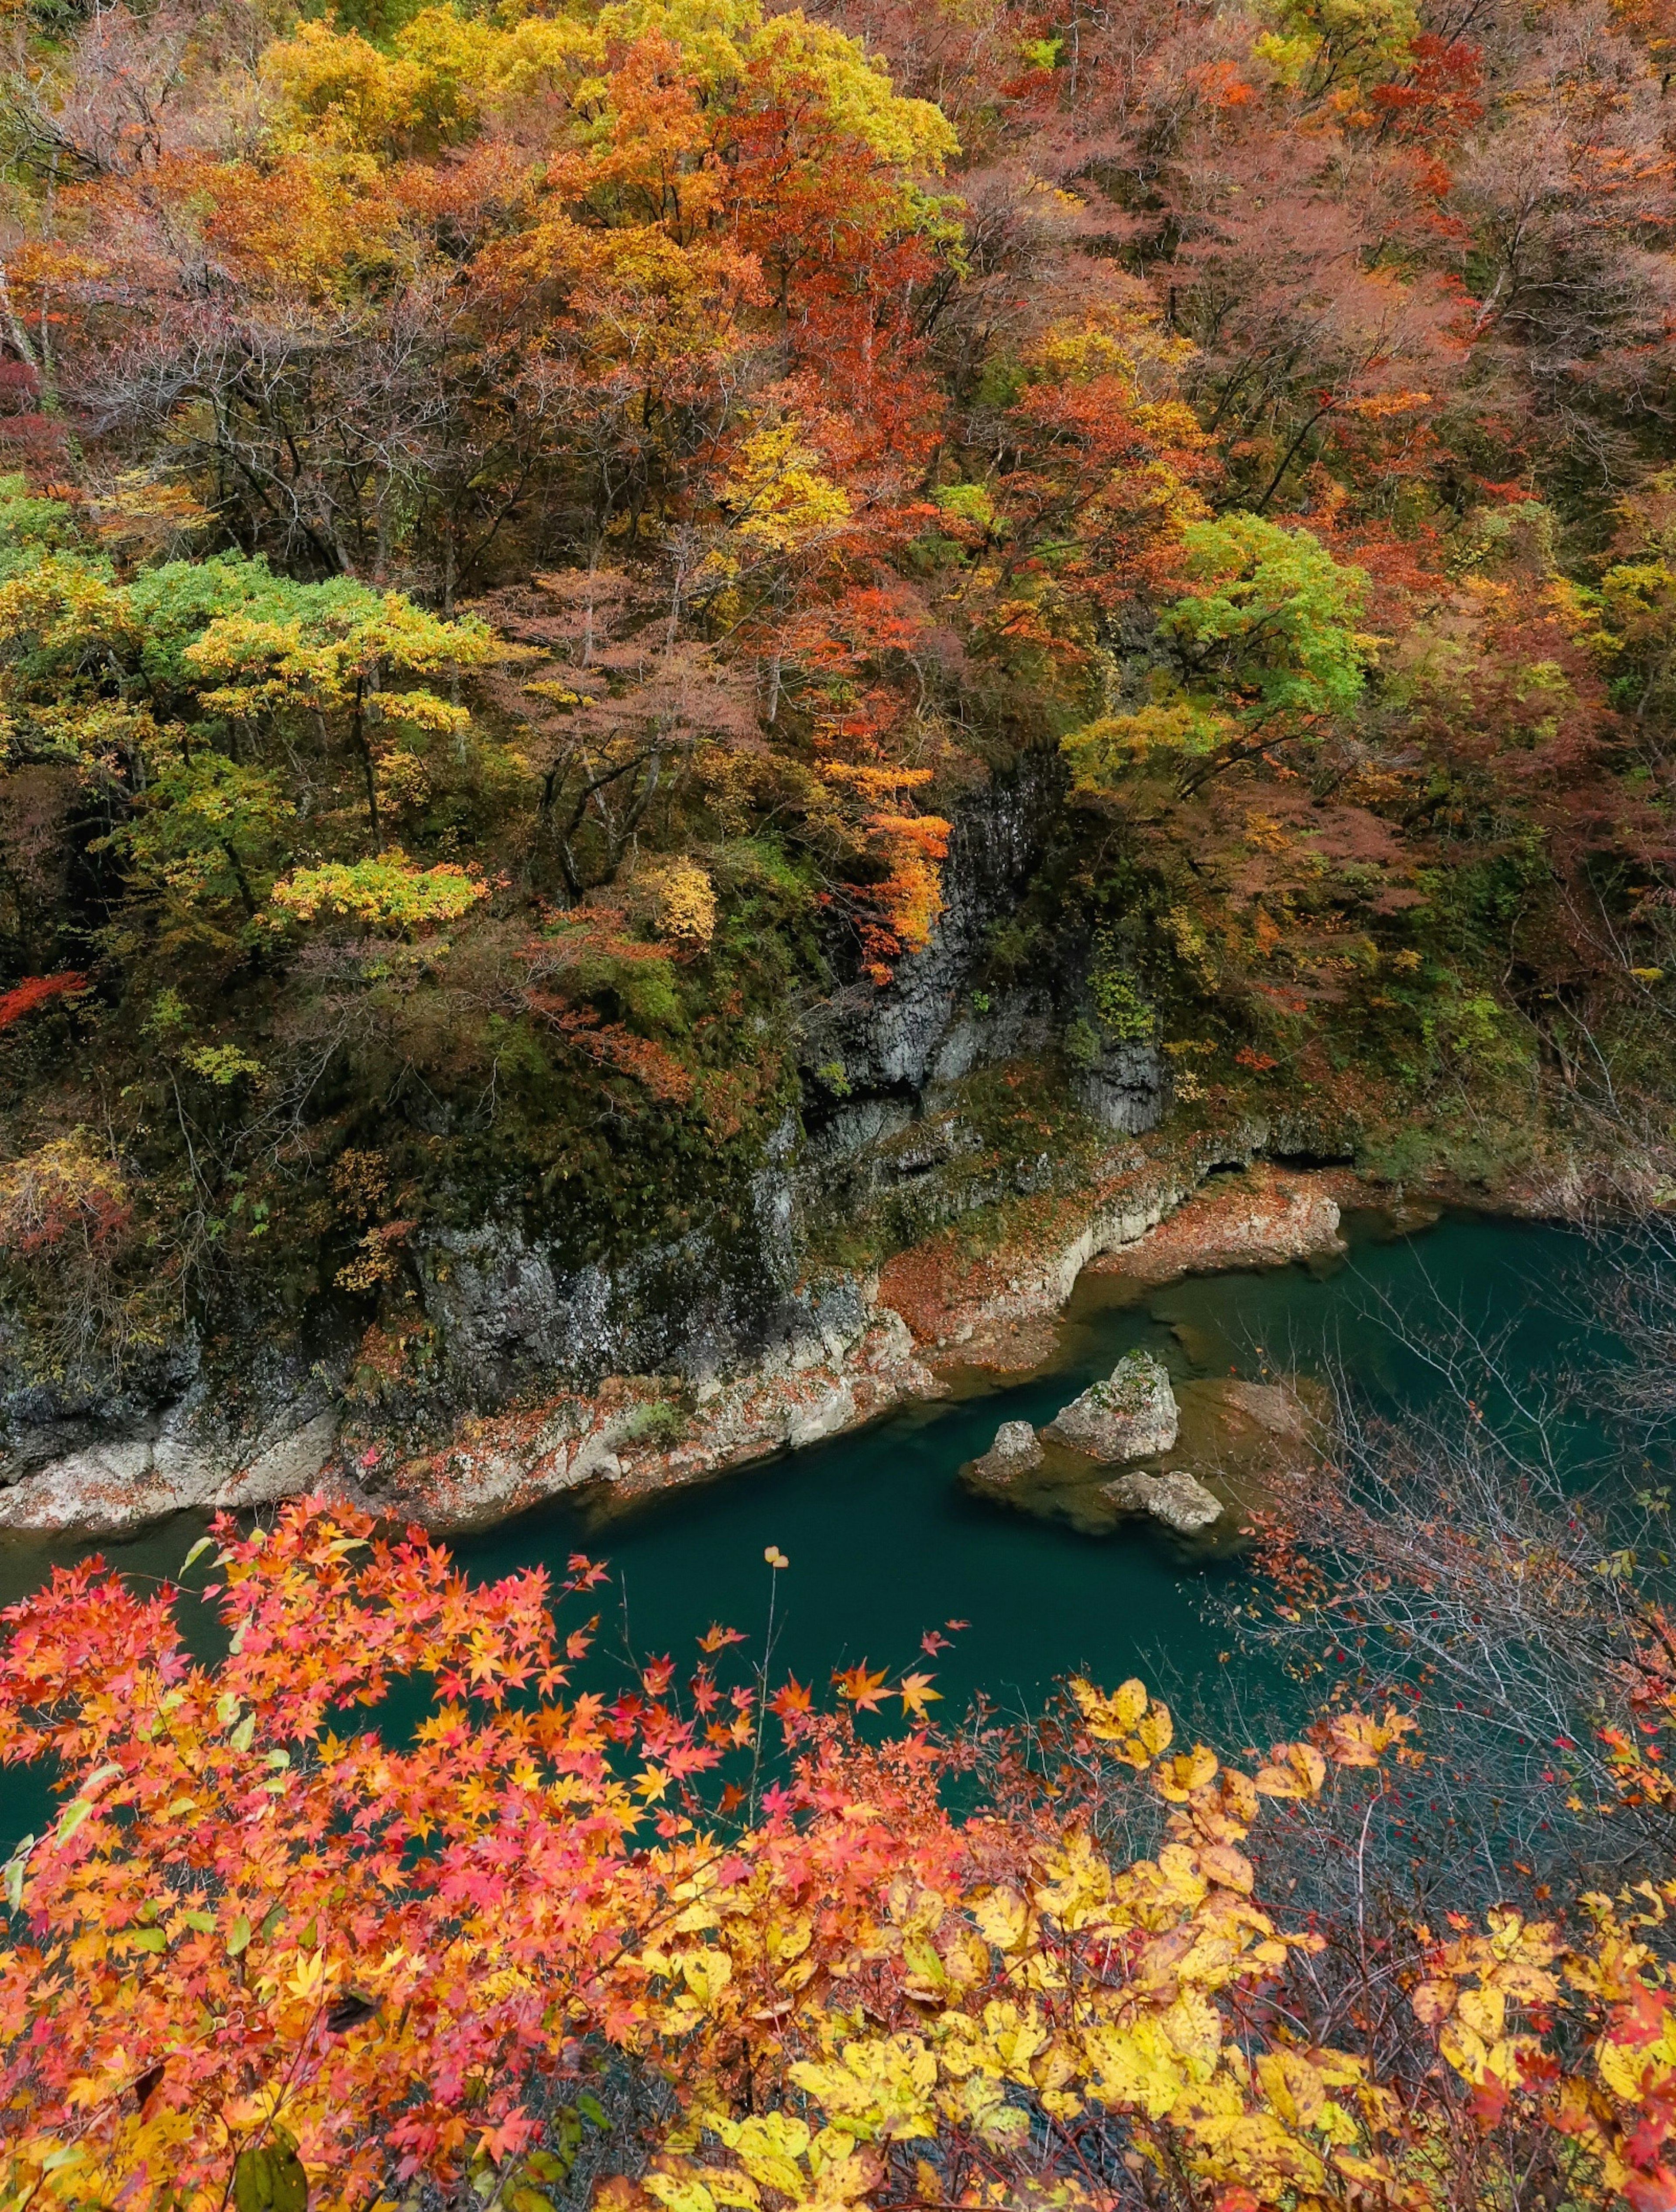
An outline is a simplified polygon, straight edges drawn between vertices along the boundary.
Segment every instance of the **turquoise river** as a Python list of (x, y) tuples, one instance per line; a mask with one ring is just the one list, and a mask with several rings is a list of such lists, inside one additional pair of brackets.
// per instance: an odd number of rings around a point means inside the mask
[[(1582, 1320), (1592, 1248), (1563, 1229), (1460, 1212), (1409, 1237), (1383, 1236), (1373, 1217), (1352, 1220), (1350, 1256), (1326, 1274), (1298, 1267), (1189, 1279), (1117, 1309), (1082, 1294), (1066, 1316), (1054, 1371), (1014, 1386), (913, 1407), (841, 1439), (710, 1483), (657, 1496), (602, 1523), (558, 1504), (456, 1543), (457, 1556), (474, 1577), (539, 1562), (558, 1571), (578, 1548), (609, 1562), (612, 1586), (601, 1593), (601, 1656), (692, 1655), (694, 1638), (716, 1620), (740, 1628), (760, 1650), (771, 1580), (764, 1548), (777, 1545), (790, 1561), (777, 1583), (773, 1668), (823, 1686), (832, 1669), (866, 1658), (875, 1668), (931, 1664), (952, 1714), (979, 1687), (1005, 1708), (1039, 1705), (1057, 1676), (1079, 1668), (1110, 1683), (1139, 1672), (1177, 1696), (1199, 1692), (1214, 1709), (1229, 1632), (1214, 1597), (1242, 1571), (1237, 1554), (1197, 1563), (1148, 1524), (1098, 1540), (968, 1497), (956, 1478), (960, 1464), (986, 1448), (1002, 1419), (1043, 1420), (1133, 1345), (1155, 1348), (1176, 1374), (1332, 1370), (1387, 1413), (1423, 1409), (1441, 1389), (1433, 1352), (1463, 1328), (1498, 1342), (1506, 1371), (1555, 1378), (1600, 1347)], [(176, 1572), (199, 1528), (184, 1520), (102, 1548), (110, 1560), (139, 1577)], [(13, 1542), (0, 1551), (0, 1601), (21, 1596), (71, 1550)], [(41, 1810), (39, 1777), (0, 1773), (0, 1854)], [(955, 1620), (969, 1623), (930, 1663), (920, 1653), (921, 1635)], [(1579, 1419), (1564, 1443), (1581, 1466), (1606, 1443)]]

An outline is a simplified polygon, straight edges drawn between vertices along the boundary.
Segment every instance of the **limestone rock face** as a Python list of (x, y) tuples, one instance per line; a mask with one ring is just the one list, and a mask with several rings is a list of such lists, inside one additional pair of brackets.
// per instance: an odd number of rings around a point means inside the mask
[(40, 1466), (0, 1491), (0, 1529), (21, 1529), (63, 1537), (88, 1538), (124, 1533), (189, 1509), (249, 1507), (308, 1492), (320, 1477), (336, 1445), (338, 1417), (330, 1409), (279, 1431), (256, 1456), (248, 1458), (193, 1431), (188, 1411), (176, 1407), (140, 1433), (88, 1443)]
[(1322, 1173), (1279, 1170), (1259, 1163), (1215, 1187), (1203, 1189), (1132, 1246), (1109, 1252), (1094, 1264), (1100, 1273), (1121, 1274), (1149, 1285), (1167, 1283), (1185, 1274), (1282, 1267), (1301, 1261), (1316, 1267), (1332, 1265), (1344, 1257), (1339, 1196), (1346, 1194), (1345, 1179)]
[[(863, 979), (839, 988), (803, 1014), (803, 1144), (795, 1173), (801, 1201), (815, 1217), (844, 1218), (882, 1199), (899, 1207), (912, 1243), (978, 1204), (1051, 1187), (1054, 1153), (984, 1165), (990, 1141), (962, 1117), (954, 1088), (978, 1068), (1044, 1054), (1084, 1000), (1076, 959), (1063, 971), (1033, 962), (1004, 982), (995, 978), (990, 936), (996, 925), (1016, 915), (1052, 833), (1062, 801), (1056, 763), (1025, 755), (1016, 771), (957, 801), (941, 882), (942, 909), (922, 950), (900, 957), (885, 986)], [(1155, 1127), (1169, 1105), (1168, 1064), (1155, 1046), (1113, 1046), (1078, 1085), (1078, 1103), (1107, 1132), (1140, 1133)]]
[(1154, 1127), (1169, 1096), (1167, 1065), (1155, 1045), (1127, 1043), (1108, 1047), (1098, 1062), (1083, 1075), (1077, 1087), (1079, 1102), (1099, 1126), (1111, 1132), (1135, 1136)]
[(1142, 1459), (1172, 1449), (1179, 1427), (1179, 1410), (1166, 1368), (1152, 1353), (1134, 1351), (1120, 1360), (1107, 1380), (1095, 1383), (1063, 1409), (1041, 1433), (1045, 1440), (1067, 1446), (1105, 1464)]
[(970, 1487), (990, 1492), (1008, 1489), (1021, 1477), (1039, 1469), (1045, 1458), (1042, 1445), (1031, 1425), (1022, 1419), (1001, 1423), (990, 1449), (970, 1464), (964, 1475)]
[(1147, 1512), (1179, 1534), (1198, 1534), (1221, 1517), (1222, 1504), (1208, 1488), (1184, 1470), (1169, 1470), (1157, 1476), (1133, 1472), (1102, 1486), (1100, 1496), (1122, 1512)]
[[(338, 1304), (281, 1342), (218, 1314), (217, 1334), (241, 1346), (235, 1413), (191, 1332), (150, 1364), (121, 1403), (82, 1401), (34, 1384), (11, 1355), (9, 1316), (0, 1311), (0, 1527), (83, 1536), (121, 1532), (189, 1507), (250, 1507), (326, 1485), (446, 1530), (483, 1525), (555, 1492), (605, 1480), (624, 1492), (687, 1480), (834, 1434), (941, 1385), (917, 1355), (922, 1338), (874, 1277), (807, 1267), (822, 1224), (885, 1201), (905, 1255), (942, 1224), (1009, 1195), (1058, 1188), (1056, 1148), (996, 1156), (957, 1090), (975, 1070), (1046, 1052), (1084, 998), (1083, 951), (1026, 964), (1004, 985), (994, 976), (993, 928), (1016, 913), (1058, 821), (1063, 793), (1057, 759), (1026, 752), (1016, 770), (959, 803), (942, 881), (942, 909), (924, 947), (899, 959), (886, 987), (860, 979), (797, 1011), (804, 1093), (748, 1164), (695, 1193), (691, 1232), (586, 1264), (511, 1188), (459, 1191), (466, 1209), (441, 1208), (409, 1248), (437, 1356), (430, 1401), (452, 1433), (446, 1449), (407, 1462), (393, 1441), (380, 1458), (339, 1450), (338, 1400), (355, 1367), (363, 1318)], [(1102, 1210), (1073, 1240), (1015, 1261), (996, 1324), (1011, 1326), (1007, 1300), (1045, 1324), (1089, 1254), (1118, 1235), (1136, 1238), (1204, 1172), (1196, 1155)], [(1123, 1046), (1093, 1070), (1084, 1104), (1107, 1131), (1150, 1129), (1167, 1104), (1167, 1066), (1154, 1048)], [(692, 1434), (674, 1441), (623, 1431), (632, 1404), (616, 1386), (665, 1377), (692, 1416)]]

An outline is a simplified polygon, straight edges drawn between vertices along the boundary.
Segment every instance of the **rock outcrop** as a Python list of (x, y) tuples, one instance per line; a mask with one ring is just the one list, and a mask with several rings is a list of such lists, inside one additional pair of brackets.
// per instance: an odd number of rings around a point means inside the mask
[(1094, 1384), (1060, 1412), (1042, 1432), (1043, 1437), (1106, 1464), (1149, 1457), (1169, 1449), (1175, 1443), (1179, 1425), (1179, 1410), (1167, 1370), (1153, 1354), (1135, 1351), (1123, 1357), (1107, 1379)]
[[(995, 1164), (959, 1103), (960, 1085), (985, 1066), (1050, 1051), (1076, 985), (1069, 968), (1035, 965), (1000, 983), (990, 973), (992, 931), (1024, 898), (1058, 801), (1057, 763), (1034, 757), (957, 806), (940, 915), (926, 948), (901, 960), (884, 988), (861, 981), (801, 1012), (804, 1098), (765, 1144), (755, 1170), (722, 1191), (689, 1236), (582, 1265), (516, 1194), (420, 1227), (407, 1247), (428, 1336), (427, 1375), (411, 1407), (382, 1424), (360, 1414), (353, 1387), (364, 1316), (322, 1310), (283, 1357), (259, 1340), (239, 1373), (235, 1416), (193, 1338), (127, 1402), (71, 1407), (0, 1371), (0, 1526), (88, 1535), (134, 1528), (184, 1508), (259, 1502), (327, 1480), (450, 1528), (499, 1517), (558, 1487), (680, 1480), (849, 1427), (934, 1386), (893, 1304), (868, 1274), (836, 1273), (810, 1283), (810, 1239), (883, 1194), (902, 1194), (906, 1212), (887, 1243), (1027, 1189), (1054, 1185), (1054, 1156)], [(1161, 1065), (1143, 1053), (1113, 1060), (1108, 1127), (1149, 1128), (1166, 1102)], [(624, 1402), (674, 1405), (653, 1442), (618, 1434)], [(442, 1453), (405, 1459), (393, 1431), (407, 1419), (453, 1438)], [(356, 1442), (337, 1456), (334, 1410)]]
[[(1026, 975), (978, 1011), (972, 988), (988, 969), (990, 931), (1021, 902), (1060, 794), (1056, 767), (1033, 760), (1015, 776), (970, 796), (956, 808), (942, 881), (942, 908), (924, 949), (901, 958), (883, 988), (863, 980), (838, 991), (806, 1018), (806, 1061), (816, 1076), (814, 1114), (808, 1114), (814, 1156), (828, 1160), (863, 1149), (894, 1127), (905, 1127), (926, 1097), (987, 1062), (1041, 1049), (1050, 1042), (1055, 1014), (1052, 994), (1040, 975)], [(820, 1104), (822, 1069), (841, 1066), (844, 1085)]]
[[(1264, 1149), (1297, 1142), (1296, 1130), (1244, 1115), (1171, 1139), (1116, 1142), (1073, 1190), (1027, 1195), (1012, 1206), (1009, 1237), (989, 1250), (972, 1251), (971, 1241), (956, 1230), (927, 1236), (886, 1262), (880, 1273), (880, 1297), (907, 1322), (917, 1343), (976, 1365), (1006, 1370), (1041, 1364), (1036, 1323), (1061, 1312), (1085, 1268), (1128, 1276), (1141, 1283), (1168, 1279), (1201, 1264), (1197, 1259), (1173, 1259), (1155, 1278), (1149, 1270), (1154, 1247), (1148, 1236), (1183, 1212), (1192, 1217), (1185, 1234), (1190, 1244), (1227, 1204), (1223, 1171), (1233, 1170), (1241, 1183), (1260, 1164)], [(1259, 1264), (1249, 1243), (1228, 1266)], [(1307, 1189), (1318, 1177), (1301, 1174), (1288, 1177)], [(1289, 1248), (1273, 1256), (1277, 1265), (1298, 1255)], [(1334, 1200), (1332, 1250), (1340, 1253)]]
[(1122, 1043), (1108, 1046), (1094, 1066), (1086, 1072), (1077, 1086), (1080, 1104), (1100, 1127), (1115, 1133), (1137, 1135), (1149, 1130), (1158, 1121), (1167, 1084), (1166, 1064), (1155, 1044)]
[[(1089, 1256), (1112, 1247), (1126, 1260), (1154, 1223), (1191, 1194), (1231, 1141), (1227, 1133), (1151, 1153), (1126, 1146), (1079, 1206), (1057, 1200), (1020, 1225), (1033, 1243), (972, 1263), (933, 1247), (900, 1256), (878, 1277), (840, 1276), (780, 1293), (754, 1358), (730, 1332), (698, 1326), (686, 1337), (692, 1364), (587, 1386), (522, 1391), (511, 1404), (460, 1417), (443, 1448), (415, 1458), (381, 1449), (344, 1450), (329, 1382), (318, 1368), (308, 1395), (281, 1397), (261, 1429), (235, 1433), (211, 1422), (196, 1385), (157, 1413), (125, 1410), (104, 1421), (47, 1422), (6, 1438), (14, 1456), (0, 1480), (0, 1528), (90, 1537), (131, 1530), (182, 1510), (252, 1506), (318, 1486), (422, 1521), (442, 1532), (491, 1523), (557, 1494), (603, 1484), (625, 1495), (693, 1480), (838, 1433), (942, 1388), (929, 1362), (957, 1347), (963, 1357), (990, 1315), (1006, 1327), (1051, 1319)], [(512, 1352), (511, 1307), (540, 1312), (548, 1286), (516, 1237), (454, 1248), (466, 1280), (453, 1285), (464, 1357), (491, 1370)], [(1305, 1448), (1281, 1433), (1301, 1418), (1285, 1386), (1228, 1382), (1188, 1383), (1183, 1409), (1195, 1393), (1217, 1393), (1216, 1423), (1246, 1427), (1274, 1452)], [(1177, 1441), (1161, 1395), (1155, 1425), (1087, 1432), (1097, 1449), (1128, 1458), (1172, 1449)], [(1012, 1480), (1021, 1493), (1040, 1471), (1017, 1461)], [(495, 1277), (503, 1265), (515, 1294), (503, 1303)], [(608, 1315), (594, 1348), (617, 1340)], [(1233, 1142), (1260, 1141), (1262, 1132), (1240, 1130)]]
[(0, 1528), (64, 1537), (99, 1537), (120, 1534), (192, 1508), (243, 1510), (302, 1493), (314, 1485), (331, 1459), (338, 1437), (338, 1415), (330, 1407), (241, 1449), (214, 1439), (213, 1433), (175, 1407), (149, 1423), (136, 1423), (140, 1432), (91, 1441), (59, 1455), (0, 1492)]
[(1191, 1203), (1157, 1225), (1133, 1249), (1096, 1261), (1100, 1273), (1120, 1273), (1149, 1285), (1162, 1285), (1186, 1273), (1282, 1267), (1295, 1261), (1334, 1262), (1347, 1250), (1340, 1234), (1341, 1201), (1360, 1189), (1353, 1172), (1288, 1171), (1259, 1162), (1200, 1191)]
[(781, 1451), (805, 1447), (878, 1417), (908, 1399), (937, 1396), (942, 1386), (917, 1356), (911, 1337), (898, 1316), (863, 1302), (852, 1330), (802, 1335), (790, 1350), (746, 1372), (703, 1386), (689, 1407), (661, 1393), (655, 1380), (616, 1380), (594, 1395), (565, 1394), (544, 1403), (464, 1424), (445, 1451), (394, 1467), (380, 1486), (380, 1500), (443, 1532), (491, 1523), (559, 1494), (604, 1485), (619, 1498), (695, 1481)]
[(1161, 1361), (1137, 1351), (1037, 1432), (1021, 1420), (1002, 1424), (990, 1450), (960, 1470), (965, 1485), (979, 1496), (1045, 1518), (1064, 1521), (1089, 1536), (1108, 1536), (1124, 1522), (1144, 1515), (1183, 1538), (1211, 1538), (1221, 1547), (1238, 1540), (1245, 1508), (1265, 1500), (1276, 1483), (1311, 1462), (1321, 1449), (1332, 1408), (1323, 1386), (1299, 1378), (1271, 1382), (1205, 1375), (1173, 1384)]
[[(1051, 1149), (1036, 1157), (1001, 1157), (965, 1112), (966, 1080), (1002, 1064), (1042, 1060), (1086, 1010), (1086, 945), (997, 975), (993, 954), (996, 927), (1018, 916), (1063, 797), (1060, 766), (1050, 758), (1027, 756), (1015, 772), (958, 805), (941, 884), (943, 905), (925, 948), (900, 959), (883, 988), (865, 979), (840, 988), (804, 1016), (804, 1144), (797, 1171), (800, 1198), (814, 1214), (852, 1220), (859, 1212), (886, 1208), (911, 1239), (984, 1205), (1053, 1187), (1056, 1164)], [(1078, 1104), (1100, 1130), (1133, 1135), (1153, 1129), (1170, 1102), (1167, 1063), (1155, 1044), (1103, 1042), (1098, 1060), (1073, 1084)]]
[(795, 1304), (800, 1325), (753, 1368), (692, 1384), (678, 1376), (608, 1379), (597, 1391), (561, 1391), (460, 1422), (446, 1448), (413, 1459), (371, 1450), (348, 1457), (338, 1449), (338, 1415), (331, 1409), (252, 1450), (176, 1413), (151, 1424), (151, 1433), (93, 1443), (47, 1462), (0, 1491), (0, 1528), (64, 1536), (99, 1536), (136, 1528), (186, 1510), (250, 1507), (318, 1487), (372, 1509), (415, 1518), (442, 1534), (491, 1524), (557, 1495), (606, 1485), (622, 1497), (699, 1479), (846, 1431), (913, 1397), (936, 1396), (942, 1386), (922, 1361), (900, 1317), (876, 1304), (865, 1281)]
[(1287, 1383), (1261, 1383), (1230, 1377), (1218, 1378), (1214, 1387), (1231, 1421), (1245, 1420), (1282, 1445), (1308, 1446), (1319, 1433), (1319, 1419), (1294, 1386)]
[(1156, 1475), (1134, 1471), (1101, 1486), (1100, 1497), (1121, 1513), (1147, 1513), (1181, 1535), (1198, 1534), (1222, 1517), (1222, 1502), (1202, 1483), (1184, 1469), (1173, 1469)]
[(966, 1486), (983, 1495), (1003, 1494), (1041, 1468), (1045, 1455), (1033, 1427), (1025, 1420), (1011, 1420), (1000, 1425), (991, 1449), (961, 1470)]

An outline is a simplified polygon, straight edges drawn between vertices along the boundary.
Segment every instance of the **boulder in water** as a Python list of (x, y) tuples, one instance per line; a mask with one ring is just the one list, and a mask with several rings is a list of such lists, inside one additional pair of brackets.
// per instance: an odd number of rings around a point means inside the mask
[(1222, 1516), (1222, 1503), (1199, 1481), (1184, 1470), (1175, 1469), (1156, 1475), (1133, 1472), (1102, 1486), (1099, 1496), (1122, 1512), (1148, 1512), (1179, 1534), (1198, 1534)]
[(990, 1449), (964, 1469), (965, 1480), (971, 1487), (990, 1493), (1009, 1489), (1021, 1478), (1039, 1469), (1044, 1459), (1042, 1446), (1033, 1426), (1024, 1420), (1012, 1420), (1001, 1424)]
[(1045, 1440), (1064, 1445), (1102, 1463), (1142, 1459), (1170, 1449), (1176, 1441), (1179, 1423), (1179, 1410), (1166, 1368), (1153, 1354), (1138, 1351), (1124, 1355), (1107, 1379), (1094, 1384), (1060, 1412), (1041, 1433)]

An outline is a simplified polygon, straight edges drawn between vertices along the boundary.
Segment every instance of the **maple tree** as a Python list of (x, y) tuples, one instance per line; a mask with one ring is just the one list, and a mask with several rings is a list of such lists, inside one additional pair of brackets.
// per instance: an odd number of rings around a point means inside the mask
[[(715, 1664), (736, 1632), (712, 1629), (687, 1683), (661, 1658), (619, 1694), (579, 1687), (592, 1628), (560, 1632), (539, 1571), (472, 1586), (434, 1543), (313, 1500), (247, 1535), (223, 1521), (204, 1541), (225, 1649), (210, 1662), (182, 1642), (176, 1588), (141, 1595), (94, 1559), (8, 1611), (0, 1675), (4, 1757), (52, 1759), (61, 1809), (7, 1864), (0, 2005), (9, 2203), (376, 2203), (424, 2184), (532, 2209), (565, 2195), (585, 2143), (596, 2202), (614, 2208), (1000, 2203), (1458, 2206), (1539, 2174), (1577, 2203), (1665, 2205), (1676, 1996), (1647, 1934), (1665, 1907), (1595, 1899), (1571, 1931), (1503, 1909), (1424, 1946), (1403, 2001), (1412, 2033), (1447, 2063), (1387, 2078), (1371, 2051), (1311, 2034), (1308, 1988), (1335, 1936), (1264, 1905), (1264, 1808), (1358, 1810), (1389, 1763), (1424, 1761), (1407, 1714), (1340, 1705), (1245, 1771), (1177, 1739), (1172, 1714), (1136, 1680), (1109, 1694), (1082, 1680), (1027, 1742), (929, 1733), (923, 1670), (900, 1678), (910, 1735), (866, 1739), (793, 1681), (773, 1698), (788, 1763), (766, 1780), (756, 1689), (723, 1690)], [(1669, 1794), (1633, 1731), (1616, 1735), (1624, 1790)], [(610, 2059), (661, 2079), (673, 2101), (646, 2112), (613, 2090)], [(950, 1759), (984, 1784), (972, 1809), (952, 1814), (937, 1784)], [(870, 1709), (888, 1677), (862, 1664), (837, 1680), (853, 1708)], [(410, 1724), (367, 1728), (404, 1681), (421, 1690)], [(1636, 1701), (1668, 1723), (1669, 1679), (1656, 1660)], [(1121, 1809), (1157, 1839), (1128, 1858), (1112, 1845)], [(577, 1557), (562, 1596), (583, 1600), (603, 1571)]]
[(6, 1027), (56, 998), (85, 988), (87, 978), (72, 971), (64, 971), (56, 975), (32, 977), (0, 997), (0, 1028)]

